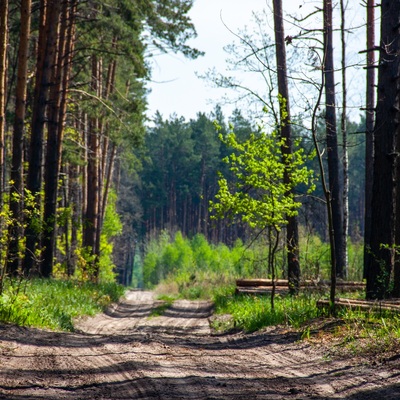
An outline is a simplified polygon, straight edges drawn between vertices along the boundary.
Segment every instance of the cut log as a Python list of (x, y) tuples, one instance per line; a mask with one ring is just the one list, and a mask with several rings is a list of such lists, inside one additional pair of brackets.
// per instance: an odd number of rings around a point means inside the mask
[[(398, 299), (386, 301), (373, 301), (350, 299), (338, 299), (335, 301), (335, 305), (340, 308), (345, 308), (358, 310), (375, 311), (387, 311), (400, 312), (400, 300)], [(317, 301), (317, 307), (322, 308), (326, 308), (330, 306), (330, 301), (326, 299), (322, 299)]]
[[(272, 287), (274, 282), (270, 279), (236, 279), (236, 286), (239, 287)], [(305, 287), (312, 286), (310, 287), (326, 286), (330, 286), (330, 281), (326, 280), (320, 280), (316, 281), (312, 280), (305, 280), (300, 282), (300, 286)], [(341, 286), (350, 287), (364, 288), (365, 286), (364, 282), (343, 281), (337, 281), (337, 287), (343, 287)], [(284, 279), (279, 279), (275, 281), (276, 287), (283, 286), (288, 287), (288, 280)]]

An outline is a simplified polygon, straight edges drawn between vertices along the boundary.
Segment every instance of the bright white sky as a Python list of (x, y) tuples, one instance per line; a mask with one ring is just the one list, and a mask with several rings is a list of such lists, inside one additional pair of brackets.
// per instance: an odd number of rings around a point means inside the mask
[(154, 61), (152, 78), (154, 82), (148, 86), (152, 90), (148, 97), (149, 107), (148, 115), (152, 117), (157, 110), (166, 118), (175, 113), (188, 119), (195, 118), (198, 112), (210, 112), (215, 108), (215, 104), (224, 93), (223, 89), (211, 88), (209, 84), (196, 76), (196, 72), (203, 73), (215, 66), (220, 72), (224, 72), (226, 55), (222, 48), (233, 42), (236, 37), (226, 28), (221, 20), (234, 32), (248, 23), (251, 18), (252, 11), (264, 9), (266, 5), (266, 0), (195, 0), (190, 16), (196, 28), (198, 35), (196, 39), (190, 42), (192, 46), (207, 53), (196, 60), (186, 59), (182, 56), (168, 54), (156, 57)]
[[(213, 88), (210, 84), (196, 76), (196, 72), (202, 74), (211, 68), (216, 67), (217, 71), (222, 73), (226, 72), (226, 62), (227, 54), (223, 51), (223, 47), (235, 41), (235, 36), (226, 27), (236, 32), (246, 26), (251, 26), (252, 13), (270, 8), (271, 0), (195, 0), (190, 15), (199, 36), (189, 44), (207, 53), (196, 60), (185, 59), (182, 55), (167, 54), (154, 57), (153, 66), (152, 82), (148, 86), (151, 91), (148, 97), (148, 115), (150, 119), (158, 109), (165, 119), (174, 113), (187, 119), (194, 118), (198, 112), (210, 112), (215, 109), (215, 104), (219, 102), (225, 93), (224, 89)], [(303, 5), (307, 2), (313, 9), (317, 6), (322, 8), (322, 1), (298, 0), (283, 0), (284, 12), (305, 12)], [(357, 7), (355, 14), (360, 23), (364, 20), (365, 8), (360, 8), (358, 0), (349, 0), (350, 7)], [(226, 116), (229, 116), (234, 106), (222, 108)], [(356, 53), (364, 48), (364, 36), (358, 44), (359, 48)], [(360, 97), (354, 102), (359, 103), (364, 89), (355, 95)], [(272, 35), (273, 20), (271, 13), (270, 26)], [(353, 20), (349, 19), (348, 24), (354, 26), (354, 13)], [(289, 28), (286, 23), (285, 28), (287, 34)], [(352, 43), (355, 43), (353, 34)], [(358, 4), (353, 6), (353, 2)]]

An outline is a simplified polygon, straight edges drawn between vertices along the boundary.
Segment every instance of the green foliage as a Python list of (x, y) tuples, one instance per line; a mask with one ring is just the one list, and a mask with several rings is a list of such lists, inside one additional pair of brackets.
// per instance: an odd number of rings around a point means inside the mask
[[(284, 139), (278, 137), (277, 133), (267, 134), (261, 131), (257, 134), (252, 134), (249, 139), (240, 143), (232, 130), (226, 137), (220, 136), (221, 140), (235, 152), (225, 158), (225, 162), (230, 165), (230, 170), (236, 178), (235, 182), (229, 183), (225, 177), (221, 176), (219, 180), (219, 191), (216, 196), (216, 200), (211, 202), (211, 207), (215, 212), (217, 217), (222, 218), (228, 215), (232, 218), (238, 217), (251, 227), (263, 229), (268, 226), (278, 229), (287, 223), (287, 217), (297, 215), (297, 210), (302, 204), (294, 198), (293, 189), (302, 183), (313, 188), (312, 181), (313, 172), (306, 167), (305, 163), (309, 157), (305, 155), (303, 149), (298, 148), (288, 155), (282, 154), (282, 148), (286, 145)], [(285, 172), (290, 176), (289, 182), (285, 182), (284, 178)]]
[(179, 231), (172, 241), (167, 233), (163, 232), (158, 239), (151, 240), (147, 245), (143, 262), (143, 273), (145, 286), (152, 287), (162, 282), (169, 283), (168, 287), (176, 286), (178, 293), (189, 298), (210, 297), (213, 288), (231, 283), (240, 275), (241, 271), (251, 270), (249, 259), (243, 258), (244, 246), (239, 240), (231, 250), (224, 244), (212, 245), (207, 242), (203, 235), (195, 235), (191, 240), (183, 237)]
[(0, 321), (11, 322), (19, 325), (49, 328), (59, 330), (73, 331), (73, 319), (82, 315), (92, 315), (105, 309), (110, 303), (118, 301), (124, 291), (123, 287), (114, 283), (105, 283), (97, 285), (89, 282), (68, 281), (64, 280), (47, 280), (33, 279), (35, 280), (8, 281), (3, 293), (0, 297)]
[[(113, 239), (122, 233), (122, 223), (119, 215), (116, 210), (117, 197), (115, 192), (111, 189), (108, 199), (100, 239), (100, 255), (99, 260), (93, 253), (92, 249), (82, 247), (82, 233), (81, 228), (78, 233), (78, 241), (80, 245), (75, 251), (76, 266), (75, 271), (75, 278), (81, 281), (91, 281), (96, 274), (97, 268), (99, 273), (98, 278), (99, 282), (114, 282), (116, 275), (114, 271), (115, 267), (113, 260)], [(65, 263), (55, 265), (53, 275), (57, 278), (67, 278), (67, 267)], [(60, 226), (64, 225), (66, 220), (70, 218), (71, 213), (69, 208), (61, 208), (57, 211), (61, 217), (57, 219)], [(66, 234), (58, 239), (59, 250), (61, 254), (66, 255)], [(69, 243), (71, 240), (71, 232), (67, 232)]]
[[(165, 230), (159, 237), (151, 240), (147, 244), (143, 260), (143, 273), (144, 285), (149, 288), (157, 287), (159, 293), (190, 298), (213, 298), (216, 292), (225, 288), (235, 286), (235, 279), (242, 278), (265, 278), (266, 274), (264, 266), (265, 260), (268, 256), (265, 244), (261, 237), (250, 246), (246, 246), (239, 240), (231, 247), (221, 244), (215, 245), (208, 243), (202, 234), (195, 235), (192, 239), (184, 238), (179, 231), (173, 240)], [(301, 261), (303, 266), (302, 279), (329, 279), (330, 273), (329, 246), (314, 235), (309, 235), (307, 241), (302, 237), (303, 258)], [(363, 251), (362, 245), (349, 243), (349, 272), (351, 277), (357, 277), (362, 276), (362, 260), (360, 256)], [(286, 259), (284, 251), (282, 248), (277, 257), (282, 260)], [(280, 275), (276, 278), (285, 278)]]
[(274, 309), (271, 311), (271, 305), (266, 296), (242, 295), (227, 295), (227, 293), (217, 294), (214, 298), (216, 314), (228, 314), (232, 315), (235, 327), (248, 332), (253, 332), (267, 326), (282, 324), (289, 325), (298, 328), (307, 321), (320, 315), (320, 311), (316, 307), (316, 297), (308, 295), (290, 296), (275, 296), (275, 302)]

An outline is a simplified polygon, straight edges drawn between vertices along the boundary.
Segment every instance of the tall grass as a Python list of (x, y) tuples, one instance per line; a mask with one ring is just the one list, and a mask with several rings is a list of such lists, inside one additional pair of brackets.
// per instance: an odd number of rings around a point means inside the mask
[(322, 312), (316, 308), (316, 295), (304, 294), (296, 296), (276, 296), (274, 310), (271, 310), (271, 305), (268, 297), (264, 295), (249, 295), (245, 294), (235, 295), (227, 295), (227, 293), (221, 293), (214, 296), (215, 312), (219, 314), (231, 314), (233, 321), (235, 327), (248, 332), (252, 332), (260, 329), (266, 326), (279, 325), (285, 325), (297, 328), (301, 327), (305, 322), (322, 315)]
[(74, 331), (73, 318), (83, 315), (93, 315), (107, 307), (110, 303), (115, 302), (123, 295), (124, 290), (122, 286), (114, 283), (105, 283), (96, 285), (89, 282), (84, 283), (70, 280), (48, 280), (34, 279), (32, 280), (8, 281), (0, 298), (0, 320), (4, 322), (10, 322), (22, 325), (70, 331)]

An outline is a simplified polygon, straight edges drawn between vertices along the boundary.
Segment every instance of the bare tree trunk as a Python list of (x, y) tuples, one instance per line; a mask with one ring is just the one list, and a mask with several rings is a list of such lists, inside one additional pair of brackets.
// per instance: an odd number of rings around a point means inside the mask
[(347, 126), (347, 91), (346, 70), (347, 66), (346, 61), (346, 50), (345, 27), (345, 7), (344, 0), (340, 0), (341, 22), (341, 29), (342, 58), (341, 62), (342, 72), (342, 103), (341, 124), (343, 155), (342, 154), (343, 174), (343, 251), (344, 261), (342, 274), (342, 278), (347, 278), (348, 260), (348, 254), (347, 245), (349, 226), (349, 166), (348, 149)]
[(43, 236), (43, 261), (41, 267), (41, 273), (43, 277), (50, 277), (53, 269), (57, 232), (56, 228), (57, 224), (56, 218), (58, 190), (58, 182), (61, 165), (62, 149), (62, 144), (64, 133), (64, 125), (66, 117), (67, 105), (67, 95), (72, 63), (74, 43), (75, 19), (77, 0), (66, 1), (63, 2), (60, 23), (60, 30), (58, 44), (58, 53), (57, 62), (54, 69), (53, 85), (50, 92), (50, 98), (48, 130), (45, 176), (44, 220), (46, 230)]
[[(3, 0), (0, 5), (0, 210), (3, 210), (3, 196), (5, 188), (5, 140), (6, 118), (6, 108), (7, 98), (6, 94), (7, 72), (7, 58), (8, 30), (8, 21), (9, 5), (8, 0)], [(7, 258), (3, 261), (0, 255), (0, 295), (3, 291), (4, 285), (4, 278), (7, 272)], [(0, 216), (0, 235), (2, 236), (5, 229), (4, 224), (4, 217)], [(3, 254), (3, 244), (0, 247), (0, 254)]]
[(21, 260), (19, 254), (19, 242), (23, 236), (22, 222), (23, 198), (23, 163), (24, 159), (23, 154), (24, 132), (26, 108), (27, 76), (29, 41), (31, 17), (31, 0), (22, 0), (20, 9), (21, 18), (21, 27), (19, 40), (18, 57), (18, 63), (14, 125), (13, 130), (12, 153), (11, 178), (12, 183), (10, 189), (10, 210), (12, 222), (9, 229), (10, 238), (7, 259), (9, 271), (12, 275), (16, 276), (21, 265)]
[(342, 195), (340, 177), (340, 166), (338, 150), (338, 146), (336, 122), (336, 106), (335, 85), (334, 72), (333, 49), (332, 3), (332, 0), (324, 0), (324, 64), (323, 64), (325, 79), (326, 124), (326, 135), (328, 162), (328, 168), (330, 196), (332, 203), (332, 214), (333, 230), (335, 241), (336, 275), (342, 278), (344, 269), (345, 262), (343, 248), (344, 250), (343, 236), (343, 210)]
[[(37, 209), (40, 209), (40, 192), (42, 185), (42, 173), (44, 130), (46, 110), (51, 82), (52, 70), (55, 60), (57, 48), (57, 30), (61, 3), (57, 0), (42, 0), (40, 4), (41, 10), (36, 78), (33, 106), (31, 131), (30, 154), (27, 182), (27, 188), (36, 199), (37, 205)], [(37, 267), (36, 252), (39, 242), (40, 233), (37, 230), (37, 220), (30, 218), (26, 232), (26, 248), (24, 262), (24, 274), (37, 273), (37, 270), (33, 271), (34, 267)]]
[(8, 0), (2, 0), (0, 7), (0, 205), (2, 205), (2, 199), (4, 191), (4, 170), (5, 166), (4, 161), (4, 149), (5, 125), (6, 121), (5, 116), (6, 94), (7, 57), (8, 31), (8, 6), (9, 8)]
[(396, 218), (397, 203), (396, 192), (398, 156), (400, 135), (399, 134), (400, 112), (400, 60), (398, 56), (400, 49), (400, 32), (399, 28), (400, 10), (400, 2), (396, 1), (384, 0), (381, 4), (381, 40), (378, 79), (378, 94), (374, 135), (375, 152), (374, 156), (373, 185), (371, 209), (372, 228), (370, 242), (370, 250), (367, 254), (366, 267), (367, 284), (366, 295), (368, 299), (381, 299), (388, 296), (391, 274), (394, 264), (394, 253), (395, 235), (399, 222)]
[(372, 226), (371, 211), (373, 183), (374, 142), (373, 133), (374, 129), (375, 113), (375, 52), (374, 50), (375, 46), (375, 0), (367, 0), (367, 18), (366, 35), (367, 55), (366, 90), (366, 137), (365, 160), (365, 216), (364, 239), (364, 271), (363, 275), (365, 279), (367, 275), (366, 267), (368, 255), (370, 248)]
[[(105, 211), (107, 204), (115, 158), (116, 154), (116, 146), (114, 143), (111, 147), (111, 151), (109, 151), (110, 145), (110, 139), (104, 133), (103, 126), (100, 130), (103, 138), (102, 142), (103, 144), (101, 151), (101, 159), (99, 175), (99, 206), (98, 219), (96, 233), (96, 246), (95, 253), (99, 258), (100, 254), (100, 245), (101, 235), (105, 213)], [(116, 59), (110, 62), (108, 68), (106, 82), (103, 95), (104, 95), (104, 99), (108, 99), (112, 92), (115, 84), (116, 65)], [(114, 39), (114, 45), (117, 43), (116, 39)]]
[[(5, 138), (5, 128), (6, 118), (5, 114), (6, 106), (6, 88), (7, 54), (8, 32), (8, 0), (3, 0), (0, 5), (0, 209), (4, 208), (3, 207), (4, 180), (5, 165), (4, 160), (4, 150), (5, 146), (4, 142)], [(6, 261), (0, 260), (0, 293), (2, 292), (3, 286), (2, 282), (6, 271)], [(0, 219), (0, 235), (3, 235), (4, 225), (3, 216)], [(3, 253), (2, 245), (0, 248), (0, 253)]]
[[(282, 0), (273, 0), (275, 40), (279, 96), (280, 102), (280, 130), (281, 136), (285, 139), (285, 143), (282, 147), (283, 163), (290, 163), (289, 157), (292, 152), (292, 138), (290, 118), (290, 109), (286, 59), (285, 39), (283, 21)], [(292, 294), (297, 293), (299, 289), (300, 279), (299, 245), (298, 222), (296, 216), (288, 217), (288, 223), (286, 233), (287, 256), (289, 289)], [(290, 183), (291, 178), (289, 173), (286, 168), (284, 176), (284, 180), (286, 184)], [(294, 196), (294, 191), (292, 191), (288, 196)]]
[(326, 202), (326, 208), (328, 220), (329, 239), (330, 245), (331, 269), (331, 282), (330, 295), (331, 311), (335, 312), (336, 294), (336, 261), (335, 240), (333, 222), (332, 202), (331, 193), (328, 187), (323, 161), (322, 154), (320, 150), (317, 135), (317, 111), (320, 107), (323, 90), (325, 83), (325, 74), (323, 70), (321, 78), (322, 82), (319, 90), (318, 97), (313, 109), (311, 127), (312, 138), (316, 152), (320, 175), (321, 182), (324, 195)]
[[(87, 188), (86, 193), (87, 197), (86, 204), (86, 212), (84, 220), (83, 245), (88, 249), (90, 249), (92, 255), (95, 256), (95, 251), (97, 247), (96, 240), (96, 236), (98, 220), (99, 204), (100, 195), (99, 190), (99, 125), (98, 118), (94, 117), (91, 117), (89, 123), (88, 153), (87, 176)], [(99, 93), (99, 62), (96, 56), (92, 54), (92, 89), (98, 97)], [(94, 269), (94, 274), (93, 279), (96, 280), (98, 275), (98, 270), (97, 259), (95, 259), (93, 267)]]

